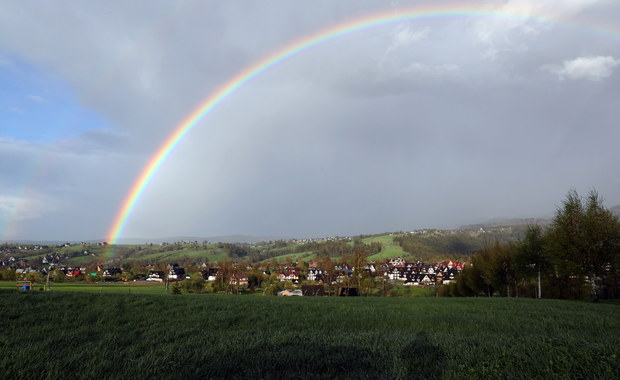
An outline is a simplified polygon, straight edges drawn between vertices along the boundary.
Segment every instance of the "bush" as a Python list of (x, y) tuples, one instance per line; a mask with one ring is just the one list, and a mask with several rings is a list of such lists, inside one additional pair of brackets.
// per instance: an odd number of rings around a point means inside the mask
[(441, 297), (450, 297), (454, 296), (454, 290), (456, 287), (454, 283), (454, 286), (450, 286), (453, 284), (444, 284), (439, 287), (438, 292), (438, 296)]
[(180, 284), (181, 288), (187, 292), (201, 292), (204, 288), (204, 281), (201, 276), (197, 278), (191, 279), (182, 280)]
[(285, 289), (282, 282), (277, 281), (271, 284), (266, 284), (266, 287), (264, 293), (266, 295), (272, 295), (272, 296), (277, 294), (277, 292)]

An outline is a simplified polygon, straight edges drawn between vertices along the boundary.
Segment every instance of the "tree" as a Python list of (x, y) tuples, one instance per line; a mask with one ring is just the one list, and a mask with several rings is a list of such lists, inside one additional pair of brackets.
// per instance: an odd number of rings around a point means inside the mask
[(233, 264), (231, 260), (225, 260), (220, 262), (218, 266), (218, 270), (215, 283), (218, 285), (218, 290), (224, 290), (229, 291), (229, 287), (231, 283), (231, 280), (234, 274), (234, 268)]
[(517, 271), (521, 273), (524, 277), (531, 278), (534, 274), (537, 278), (537, 291), (536, 298), (542, 298), (541, 279), (541, 273), (548, 265), (547, 259), (545, 255), (544, 248), (542, 228), (538, 225), (529, 225), (526, 230), (524, 238), (519, 243), (516, 249), (514, 259)]
[(322, 256), (319, 260), (319, 267), (323, 272), (323, 282), (327, 285), (328, 289), (328, 294), (332, 290), (334, 281), (336, 276), (335, 265), (329, 256)]
[(480, 267), (473, 264), (471, 264), (464, 267), (461, 273), (457, 277), (455, 286), (450, 288), (457, 293), (452, 295), (467, 296), (477, 296), (481, 294), (491, 295), (493, 291), (491, 287), (483, 279)]
[(353, 269), (353, 280), (357, 283), (357, 287), (361, 290), (361, 285), (362, 281), (365, 277), (369, 277), (368, 271), (366, 269), (368, 253), (358, 247), (353, 254), (353, 263), (352, 261)]
[(499, 290), (500, 294), (504, 295), (504, 288), (506, 297), (511, 297), (511, 286), (514, 281), (514, 266), (512, 260), (512, 254), (514, 247), (510, 244), (503, 244), (496, 242), (493, 246), (482, 249), (473, 259), (473, 263), (480, 271), (481, 277), (487, 285), (487, 295), (492, 296), (495, 289)]
[(620, 254), (620, 220), (602, 205), (602, 201), (596, 191), (591, 191), (584, 202), (575, 190), (571, 190), (562, 205), (557, 211), (549, 231), (547, 248), (551, 255), (557, 270), (573, 276), (582, 276), (588, 279), (591, 289), (591, 294), (594, 301), (599, 298), (598, 282), (604, 280), (612, 265), (617, 259)]
[[(186, 279), (182, 281), (181, 280), (180, 287), (187, 292), (200, 292), (204, 290), (204, 280), (201, 276), (197, 276), (190, 279)], [(173, 289), (174, 291), (174, 287), (173, 285)]]

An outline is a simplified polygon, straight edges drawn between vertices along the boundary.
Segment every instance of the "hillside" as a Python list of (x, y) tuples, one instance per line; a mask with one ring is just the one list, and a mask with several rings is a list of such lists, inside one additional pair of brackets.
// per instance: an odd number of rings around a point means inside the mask
[(171, 243), (150, 244), (124, 244), (110, 246), (90, 243), (47, 245), (26, 245), (6, 244), (0, 245), (0, 260), (6, 263), (11, 257), (27, 266), (40, 266), (53, 257), (55, 262), (73, 266), (92, 266), (98, 264), (119, 264), (138, 265), (176, 263), (187, 265), (198, 263), (213, 263), (228, 259), (237, 260), (246, 260), (251, 263), (266, 262), (295, 262), (301, 260), (308, 262), (322, 256), (328, 256), (336, 260), (346, 260), (356, 251), (365, 251), (370, 261), (384, 261), (389, 258), (402, 257), (411, 260), (431, 261), (451, 259), (464, 260), (479, 249), (497, 241), (514, 241), (522, 236), (525, 225), (496, 227), (477, 227), (466, 230), (444, 230), (428, 229), (409, 232), (397, 232), (372, 235), (362, 235), (354, 237), (292, 240), (280, 240), (238, 244), (221, 242), (217, 243), (180, 241)]
[(244, 244), (251, 244), (263, 241), (276, 240), (281, 239), (278, 237), (261, 237), (237, 234), (237, 235), (212, 236), (210, 237), (188, 236), (182, 236), (159, 238), (123, 238), (119, 239), (118, 244), (128, 245), (151, 244), (160, 244), (168, 242), (176, 242), (180, 241), (191, 242), (208, 242), (221, 243)]

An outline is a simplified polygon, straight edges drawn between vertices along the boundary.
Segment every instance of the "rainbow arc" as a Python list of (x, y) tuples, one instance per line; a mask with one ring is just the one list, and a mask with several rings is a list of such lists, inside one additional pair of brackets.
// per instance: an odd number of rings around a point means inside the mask
[(566, 24), (572, 27), (584, 28), (591, 31), (617, 38), (620, 34), (614, 30), (571, 20), (563, 20), (551, 15), (530, 15), (530, 10), (517, 8), (497, 10), (490, 9), (487, 4), (459, 4), (453, 5), (427, 6), (377, 13), (338, 24), (296, 40), (259, 60), (238, 73), (213, 92), (186, 118), (177, 126), (147, 163), (126, 196), (107, 234), (107, 240), (111, 245), (116, 243), (141, 196), (158, 170), (175, 148), (192, 129), (221, 103), (255, 78), (272, 68), (312, 48), (343, 36), (369, 29), (406, 21), (426, 19), (475, 17), (526, 20)]

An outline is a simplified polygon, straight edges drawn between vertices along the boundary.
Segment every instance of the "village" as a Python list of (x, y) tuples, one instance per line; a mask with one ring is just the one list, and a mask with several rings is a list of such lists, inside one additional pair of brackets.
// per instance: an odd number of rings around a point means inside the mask
[(183, 266), (176, 263), (159, 263), (130, 266), (106, 266), (102, 265), (74, 266), (64, 265), (62, 255), (44, 255), (36, 262), (11, 256), (0, 260), (0, 278), (4, 280), (29, 280), (36, 283), (65, 282), (135, 282), (173, 284), (193, 283), (193, 287), (186, 287), (190, 289), (201, 290), (207, 287), (216, 291), (238, 293), (242, 290), (262, 288), (275, 284), (277, 289), (292, 289), (311, 286), (320, 286), (353, 288), (367, 282), (406, 286), (425, 287), (449, 284), (454, 281), (463, 268), (464, 263), (450, 260), (427, 263), (418, 260), (411, 262), (399, 257), (380, 261), (360, 262), (359, 268), (345, 262), (335, 263), (328, 259), (282, 263), (253, 263), (229, 260), (217, 263), (198, 262)]

